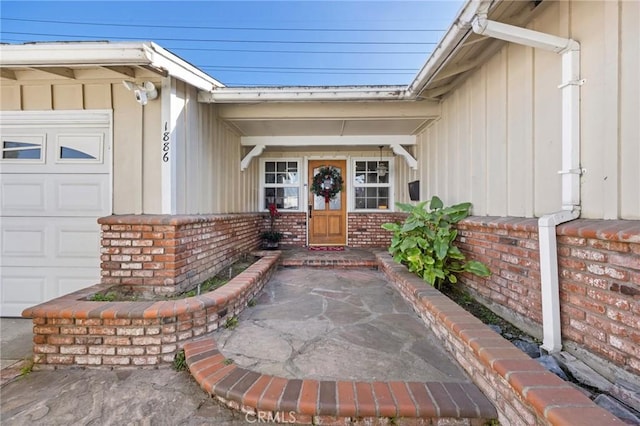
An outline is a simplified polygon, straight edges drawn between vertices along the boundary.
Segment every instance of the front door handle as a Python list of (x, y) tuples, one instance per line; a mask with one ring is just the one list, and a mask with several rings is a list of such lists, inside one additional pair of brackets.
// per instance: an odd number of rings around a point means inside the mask
[(311, 219), (312, 217), (312, 215), (313, 205), (309, 204), (308, 207), (308, 218)]

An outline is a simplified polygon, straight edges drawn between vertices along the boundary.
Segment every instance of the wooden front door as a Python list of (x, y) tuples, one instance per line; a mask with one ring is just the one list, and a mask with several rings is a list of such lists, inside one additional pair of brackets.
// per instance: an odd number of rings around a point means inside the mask
[[(308, 213), (309, 219), (309, 245), (346, 245), (346, 190), (347, 186), (346, 175), (346, 160), (311, 160), (308, 167), (309, 197), (309, 209)], [(316, 175), (322, 167), (333, 167), (337, 169), (343, 180), (342, 191), (327, 202), (323, 196), (318, 196), (311, 192), (312, 184)]]

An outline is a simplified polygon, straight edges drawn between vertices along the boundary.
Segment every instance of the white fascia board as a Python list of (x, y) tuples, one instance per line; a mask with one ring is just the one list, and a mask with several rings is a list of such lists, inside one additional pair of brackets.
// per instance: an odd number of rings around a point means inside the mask
[(410, 99), (415, 99), (431, 81), (442, 67), (456, 50), (471, 31), (471, 23), (478, 11), (482, 7), (488, 8), (491, 1), (475, 0), (468, 0), (461, 8), (453, 22), (426, 62), (406, 89), (406, 97)]
[(75, 66), (98, 65), (150, 65), (150, 61), (143, 47), (146, 43), (132, 43), (88, 42), (76, 43), (41, 43), (14, 45), (0, 45), (0, 66), (21, 66), (26, 67), (49, 66)]
[(50, 43), (41, 43), (14, 45), (0, 45), (0, 67), (47, 67), (51, 66), (62, 67), (103, 66), (144, 66), (165, 71), (171, 76), (194, 86), (201, 90), (209, 91), (216, 87), (223, 87), (222, 84), (197, 68), (156, 44), (152, 42), (84, 42)]
[(364, 135), (362, 136), (245, 136), (241, 137), (241, 145), (246, 146), (256, 146), (260, 145), (265, 146), (306, 146), (334, 146), (338, 145), (345, 146), (373, 146), (412, 145), (416, 145), (416, 137), (411, 135)]
[(151, 62), (150, 66), (165, 70), (172, 76), (193, 86), (201, 90), (209, 91), (215, 88), (219, 88), (224, 87), (224, 85), (197, 68), (156, 44), (152, 42), (143, 46), (147, 55)]
[(209, 103), (230, 103), (279, 101), (284, 102), (307, 101), (337, 101), (382, 100), (398, 100), (403, 99), (404, 91), (404, 86), (343, 86), (331, 87), (327, 86), (309, 87), (293, 87), (219, 88), (207, 93), (199, 92), (198, 102)]

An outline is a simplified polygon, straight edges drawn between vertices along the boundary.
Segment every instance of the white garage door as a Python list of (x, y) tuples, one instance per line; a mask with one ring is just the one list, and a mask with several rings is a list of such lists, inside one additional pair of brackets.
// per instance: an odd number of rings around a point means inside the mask
[(0, 193), (0, 316), (19, 316), (25, 308), (99, 282), (100, 276), (100, 229), (96, 218), (111, 214), (111, 112), (63, 111), (33, 113), (27, 112), (8, 114), (3, 112), (1, 120)]

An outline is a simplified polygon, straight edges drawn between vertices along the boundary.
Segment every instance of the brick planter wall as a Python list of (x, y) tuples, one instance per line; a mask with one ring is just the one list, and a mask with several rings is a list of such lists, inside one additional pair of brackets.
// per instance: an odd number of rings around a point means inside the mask
[(149, 295), (170, 295), (183, 292), (214, 275), (223, 268), (238, 260), (240, 256), (258, 248), (260, 244), (259, 234), (262, 228), (262, 214), (234, 214), (232, 215), (125, 215), (102, 217), (98, 221), (102, 228), (101, 270), (102, 278), (101, 283), (126, 286), (133, 293)]
[(388, 222), (401, 222), (405, 220), (408, 214), (403, 213), (348, 213), (348, 241), (347, 245), (350, 247), (367, 248), (384, 248), (389, 247), (392, 235), (391, 232), (382, 229), (381, 225)]
[[(297, 246), (301, 247), (306, 245), (306, 213), (296, 212), (295, 213), (279, 210), (280, 216), (274, 220), (274, 229), (283, 233), (283, 238), (281, 241), (281, 245), (286, 246)], [(263, 214), (262, 230), (268, 230), (270, 225), (270, 218), (268, 214)]]
[(571, 383), (566, 382), (547, 370), (541, 365), (436, 289), (423, 281), (405, 267), (394, 262), (389, 253), (377, 253), (380, 268), (438, 338), (444, 347), (466, 372), (477, 386), (496, 408), (501, 425), (624, 425), (623, 421), (597, 405)]
[[(590, 366), (606, 375), (601, 361), (605, 360), (635, 375), (640, 375), (640, 352), (638, 348), (640, 331), (640, 221), (581, 220), (560, 225), (557, 229), (558, 243), (562, 333), (567, 349), (577, 348), (588, 351), (593, 357)], [(470, 257), (486, 263), (494, 274), (486, 280), (466, 273), (460, 281), (487, 302), (495, 310), (506, 310), (512, 315), (509, 319), (531, 334), (541, 337), (542, 318), (537, 219), (470, 217), (458, 224), (460, 248)]]
[(225, 323), (226, 319), (239, 314), (270, 278), (278, 263), (280, 251), (256, 252), (263, 257), (225, 285), (213, 291), (197, 296), (175, 300), (132, 302), (109, 302), (87, 301), (88, 297), (109, 287), (109, 284), (99, 284), (52, 300), (25, 310), (22, 316), (33, 318), (34, 328), (34, 363), (41, 368), (49, 368), (77, 365), (99, 367), (151, 367), (172, 362), (177, 352), (190, 340), (215, 330)]

